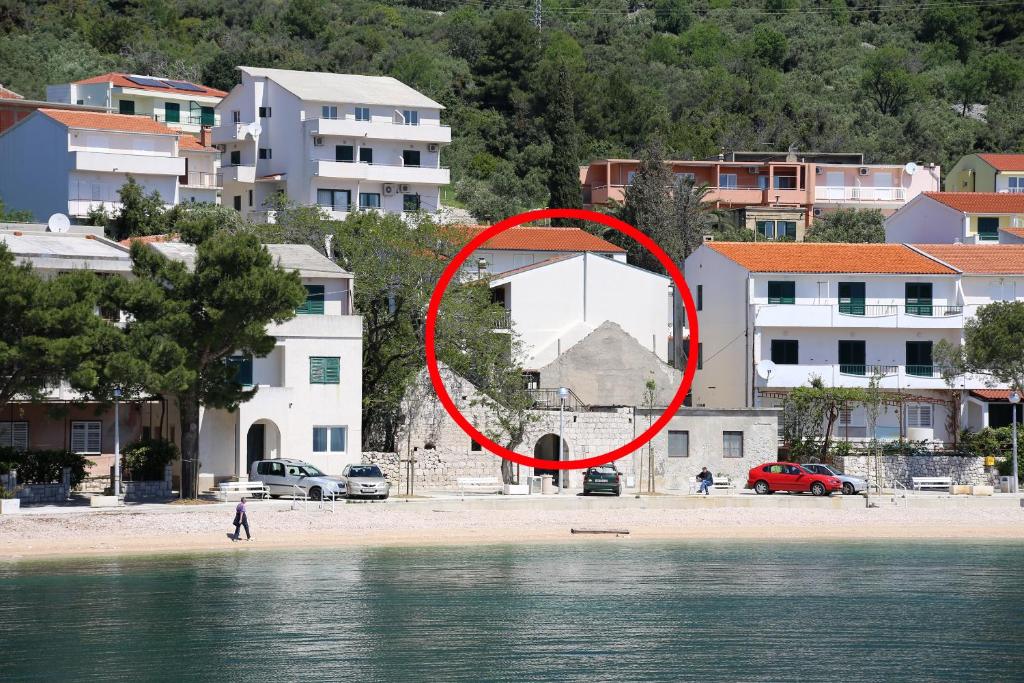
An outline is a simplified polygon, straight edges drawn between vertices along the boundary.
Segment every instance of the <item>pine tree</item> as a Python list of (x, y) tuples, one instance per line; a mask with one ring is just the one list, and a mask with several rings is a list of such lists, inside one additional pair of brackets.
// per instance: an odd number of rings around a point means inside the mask
[[(672, 229), (674, 208), (672, 197), (673, 175), (664, 162), (661, 141), (654, 137), (643, 151), (640, 167), (625, 192), (625, 203), (621, 211), (622, 219), (647, 235), (664, 248), (663, 242)], [(649, 270), (661, 273), (665, 270), (654, 256), (634, 241), (627, 238), (622, 245), (627, 249), (629, 262)]]

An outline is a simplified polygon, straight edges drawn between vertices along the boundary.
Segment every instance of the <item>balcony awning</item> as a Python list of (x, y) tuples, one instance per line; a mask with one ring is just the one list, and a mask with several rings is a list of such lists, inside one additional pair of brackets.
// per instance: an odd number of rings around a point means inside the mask
[(276, 182), (281, 181), (285, 179), (286, 175), (284, 172), (280, 174), (274, 174), (262, 176), (256, 178), (256, 182)]

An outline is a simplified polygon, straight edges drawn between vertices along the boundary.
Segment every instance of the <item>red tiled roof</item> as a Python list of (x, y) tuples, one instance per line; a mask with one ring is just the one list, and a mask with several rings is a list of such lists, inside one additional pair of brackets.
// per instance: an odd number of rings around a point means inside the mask
[(1, 85), (0, 86), (0, 99), (24, 99), (23, 96)]
[(179, 151), (190, 151), (213, 152), (219, 152), (216, 148), (202, 145), (193, 135), (181, 135), (179, 139)]
[[(508, 230), (488, 240), (481, 248), (495, 250), (581, 252), (625, 253), (624, 249), (579, 228), (519, 226)], [(458, 226), (467, 232), (469, 240), (487, 228), (483, 226)]]
[(1020, 171), (1024, 172), (1024, 154), (984, 153), (976, 155), (981, 159), (997, 170), (1002, 171)]
[(71, 128), (77, 128), (151, 134), (158, 134), (179, 135), (175, 131), (149, 117), (143, 116), (61, 110), (42, 108), (39, 112)]
[(1010, 244), (917, 244), (916, 248), (942, 261), (967, 274), (999, 274), (1003, 275), (1024, 274), (1024, 245)]
[(982, 390), (971, 390), (971, 395), (986, 401), (1008, 401), (1010, 390), (1008, 389), (984, 389)]
[(925, 196), (965, 213), (1024, 213), (1024, 194), (987, 192), (923, 192)]
[(78, 84), (110, 83), (115, 86), (159, 92), (181, 94), (195, 96), (203, 96), (222, 97), (226, 96), (227, 92), (197, 84), (191, 84), (203, 89), (200, 91), (194, 91), (175, 88), (161, 88), (137, 84), (127, 78), (128, 74), (112, 72), (73, 82)]
[(790, 243), (754, 242), (710, 242), (707, 246), (752, 272), (783, 273), (848, 273), (907, 274), (954, 274), (955, 271), (901, 244), (883, 244), (879, 243), (859, 244), (794, 242)]

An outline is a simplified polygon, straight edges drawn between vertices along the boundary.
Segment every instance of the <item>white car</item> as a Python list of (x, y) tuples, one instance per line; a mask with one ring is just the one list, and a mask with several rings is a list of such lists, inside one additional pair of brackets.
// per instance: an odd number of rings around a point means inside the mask
[(328, 476), (312, 465), (303, 461), (288, 459), (259, 460), (252, 464), (249, 477), (251, 481), (261, 481), (266, 485), (272, 497), (276, 498), (283, 495), (299, 495), (298, 488), (313, 500), (320, 500), (325, 497), (339, 498), (346, 496), (346, 484), (340, 478)]
[(832, 476), (838, 478), (842, 484), (842, 493), (845, 495), (852, 495), (864, 491), (867, 487), (867, 482), (863, 479), (843, 474), (836, 471), (827, 465), (819, 463), (801, 464), (801, 466), (805, 469), (814, 474), (818, 474), (828, 476)]

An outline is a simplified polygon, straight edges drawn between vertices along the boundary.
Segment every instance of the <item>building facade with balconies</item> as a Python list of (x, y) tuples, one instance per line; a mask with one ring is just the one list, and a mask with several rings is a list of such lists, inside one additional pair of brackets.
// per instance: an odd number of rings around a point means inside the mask
[[(703, 245), (686, 262), (686, 279), (698, 307), (699, 338), (698, 369), (692, 390), (694, 405), (713, 407), (779, 406), (791, 390), (821, 378), (826, 386), (867, 388), (874, 378), (881, 390), (884, 402), (874, 436), (949, 443), (954, 440), (957, 426), (970, 424), (964, 403), (966, 393), (987, 388), (983, 377), (958, 377), (951, 388), (934, 356), (935, 345), (944, 340), (956, 346), (962, 342), (964, 323), (979, 306), (995, 300), (997, 281), (1001, 297), (1024, 297), (1024, 289), (1017, 283), (1024, 272), (1024, 247), (976, 247), (1009, 250), (994, 254), (975, 252), (948, 254), (928, 245), (882, 244), (796, 244), (712, 243)], [(835, 434), (853, 439), (869, 439), (866, 409), (856, 406), (842, 413)], [(983, 263), (1010, 259), (1002, 274), (981, 273)]]
[(443, 106), (393, 78), (240, 67), (241, 81), (217, 106), (222, 123), (213, 130), (213, 142), (223, 149), (224, 203), (256, 220), (272, 219), (273, 197), (282, 194), (295, 204), (320, 206), (327, 217), (342, 219), (351, 211), (363, 210), (393, 213), (435, 213), (440, 207), (440, 188), (450, 182), (449, 170), (440, 165), (441, 148), (451, 141), (451, 130), (439, 122)]
[(1001, 230), (1024, 228), (1024, 194), (1001, 192), (927, 192), (920, 195), (885, 220), (886, 242), (969, 243), (998, 243)]

